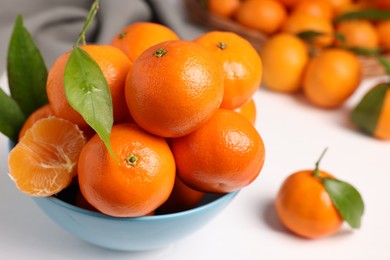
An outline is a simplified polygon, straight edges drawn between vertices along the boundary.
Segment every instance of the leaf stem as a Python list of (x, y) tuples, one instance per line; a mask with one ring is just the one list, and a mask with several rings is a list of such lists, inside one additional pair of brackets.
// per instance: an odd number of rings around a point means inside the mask
[(313, 174), (313, 176), (319, 178), (321, 177), (319, 173), (320, 172), (319, 169), (319, 165), (326, 152), (328, 148), (326, 147), (323, 151), (318, 160), (315, 164), (315, 168)]
[(85, 36), (86, 32), (92, 23), (96, 15), (99, 8), (99, 0), (95, 0), (91, 7), (91, 8), (87, 16), (86, 20), (82, 29), (77, 40), (76, 41), (73, 47), (75, 47), (74, 48), (79, 46), (81, 41), (82, 46), (83, 45), (86, 45), (86, 38)]

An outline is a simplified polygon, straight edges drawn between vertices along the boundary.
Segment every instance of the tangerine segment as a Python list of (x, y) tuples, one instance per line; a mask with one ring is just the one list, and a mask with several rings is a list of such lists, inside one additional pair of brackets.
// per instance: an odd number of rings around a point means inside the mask
[(110, 137), (110, 140), (113, 151), (119, 163), (110, 155), (103, 142), (97, 135), (90, 139), (83, 149), (80, 156), (78, 167), (78, 177), (81, 192), (87, 201), (94, 207), (100, 211), (108, 215), (118, 217), (135, 217), (149, 214), (166, 201), (172, 190), (175, 178), (175, 164), (173, 156), (168, 145), (164, 139), (150, 134), (144, 131), (135, 124), (119, 124), (113, 126)]
[(223, 96), (223, 76), (221, 66), (210, 51), (192, 42), (180, 40), (176, 41), (167, 41), (153, 46), (141, 54), (134, 64), (132, 72), (127, 78), (125, 90), (126, 100), (129, 110), (136, 123), (148, 132), (164, 137), (177, 137), (187, 135), (208, 120), (220, 106)]
[(222, 193), (235, 191), (248, 185), (258, 176), (263, 166), (265, 155), (265, 149), (262, 139), (259, 134), (249, 121), (236, 112), (224, 109), (219, 109), (208, 121), (197, 130), (186, 136), (172, 140), (172, 151), (174, 155), (177, 167), (177, 173), (179, 177), (185, 184), (194, 189), (205, 192), (211, 192)]
[(11, 177), (19, 190), (31, 196), (41, 197), (50, 196), (59, 192), (68, 186), (71, 182), (72, 178), (76, 175), (77, 161), (81, 150), (85, 143), (85, 138), (82, 133), (76, 125), (66, 120), (54, 117), (50, 117), (39, 120), (29, 129), (12, 150), (9, 155), (8, 163)]

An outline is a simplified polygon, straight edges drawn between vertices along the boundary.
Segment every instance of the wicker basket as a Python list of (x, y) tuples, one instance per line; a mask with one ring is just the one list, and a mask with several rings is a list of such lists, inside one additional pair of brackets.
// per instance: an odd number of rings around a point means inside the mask
[[(199, 24), (212, 30), (229, 31), (236, 33), (241, 36), (247, 39), (254, 47), (259, 53), (262, 47), (269, 37), (269, 36), (261, 32), (247, 28), (230, 19), (217, 16), (210, 13), (202, 6), (200, 0), (184, 0), (188, 16), (192, 22)], [(366, 79), (368, 77), (385, 75), (385, 71), (381, 65), (377, 62), (375, 58), (369, 57), (359, 57), (362, 64), (363, 70), (363, 75)], [(390, 53), (382, 55), (390, 60)]]

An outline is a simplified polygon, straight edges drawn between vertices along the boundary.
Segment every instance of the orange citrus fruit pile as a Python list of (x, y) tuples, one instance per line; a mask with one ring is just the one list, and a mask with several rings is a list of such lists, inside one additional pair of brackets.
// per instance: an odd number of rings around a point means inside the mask
[(116, 217), (134, 217), (152, 214), (161, 207), (161, 212), (171, 212), (189, 209), (199, 204), (206, 192), (225, 193), (239, 190), (254, 181), (261, 171), (264, 162), (265, 150), (261, 136), (255, 128), (256, 108), (252, 98), (262, 79), (262, 61), (250, 42), (235, 34), (224, 32), (209, 32), (192, 41), (180, 40), (176, 34), (168, 28), (158, 24), (139, 22), (127, 26), (113, 38), (110, 45), (82, 45), (82, 49), (91, 56), (103, 73), (108, 85), (112, 100), (114, 124), (110, 133), (111, 153), (100, 138), (77, 111), (69, 103), (64, 88), (64, 74), (71, 51), (60, 56), (50, 69), (46, 87), (49, 103), (31, 115), (21, 131), (19, 141), (10, 153), (9, 160), (10, 175), (21, 191), (33, 196), (49, 196), (60, 192), (72, 183), (80, 188), (75, 204)]

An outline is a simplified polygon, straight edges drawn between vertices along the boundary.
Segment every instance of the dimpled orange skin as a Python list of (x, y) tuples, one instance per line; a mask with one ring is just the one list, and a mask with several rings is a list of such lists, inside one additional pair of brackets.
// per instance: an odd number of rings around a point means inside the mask
[[(118, 159), (120, 164), (111, 156), (101, 139), (96, 135), (85, 145), (81, 152), (78, 164), (78, 178), (81, 192), (87, 201), (94, 207), (100, 211), (108, 215), (118, 217), (134, 217), (146, 215), (154, 210), (167, 200), (173, 188), (175, 177), (175, 162), (168, 145), (164, 139), (147, 133), (134, 124), (121, 124), (113, 126), (110, 137), (111, 145), (114, 153)], [(126, 160), (131, 155), (139, 157), (133, 166)]]
[(177, 174), (182, 181), (188, 186), (194, 189), (205, 192), (225, 193), (234, 191), (249, 185), (259, 174), (264, 163), (265, 153), (265, 149), (262, 139), (259, 134), (249, 121), (239, 114), (233, 111), (224, 109), (219, 109), (213, 116), (213, 117), (198, 129), (190, 134), (180, 138), (172, 139), (171, 148), (175, 158), (177, 169)]
[[(290, 175), (283, 183), (277, 195), (275, 202), (276, 210), (280, 220), (284, 226), (292, 232), (300, 236), (313, 239), (332, 235), (338, 231), (343, 221), (341, 217), (330, 198), (321, 181), (317, 178), (313, 176), (313, 170), (305, 170)], [(333, 177), (324, 171), (320, 171), (320, 176), (329, 177)]]
[[(379, 43), (378, 35), (375, 27), (370, 21), (366, 20), (352, 20), (346, 21), (341, 22), (337, 25), (336, 32), (344, 36), (345, 40), (345, 45), (349, 47), (366, 48), (377, 48)], [(341, 47), (344, 43), (338, 41), (337, 44)]]
[(221, 108), (234, 109), (240, 107), (250, 100), (255, 91), (260, 87), (262, 76), (262, 62), (257, 52), (251, 44), (245, 39), (231, 32), (225, 32), (213, 31), (204, 34), (193, 41), (196, 43), (210, 50), (218, 60), (223, 71), (224, 75), (224, 94), (221, 106)]
[(303, 84), (304, 93), (307, 99), (313, 104), (319, 107), (326, 108), (336, 108), (342, 105), (348, 97), (352, 95), (359, 85), (361, 81), (362, 73), (361, 65), (356, 55), (346, 50), (340, 49), (329, 49), (310, 60), (305, 73)]
[(164, 41), (173, 40), (178, 40), (179, 38), (176, 33), (167, 27), (163, 25), (155, 23), (147, 22), (136, 22), (126, 27), (111, 40), (111, 45), (116, 47), (123, 51), (133, 64), (140, 54), (148, 48), (156, 44)]
[(384, 102), (382, 106), (381, 113), (375, 130), (373, 134), (376, 137), (380, 139), (384, 139), (385, 140), (390, 139), (390, 86), (389, 86), (385, 96)]
[[(208, 120), (221, 105), (223, 94), (223, 76), (221, 66), (211, 52), (192, 42), (179, 40), (165, 42), (155, 45), (144, 52), (134, 64), (132, 74), (128, 78), (125, 89), (126, 101), (130, 112), (136, 123), (149, 132), (164, 137), (177, 137), (187, 135)], [(156, 52), (162, 51), (166, 52), (160, 57), (156, 56)]]
[[(113, 102), (114, 120), (120, 120), (127, 114), (127, 109), (124, 94), (124, 90), (125, 80), (131, 64), (127, 57), (119, 50), (114, 47), (106, 45), (85, 45), (80, 47), (87, 52), (97, 63), (101, 69), (109, 86)], [(80, 114), (71, 107), (67, 100), (65, 92), (65, 88), (63, 79), (67, 62), (71, 52), (67, 52), (59, 57), (52, 66), (48, 74), (46, 90), (51, 108), (56, 116), (66, 119), (76, 124), (83, 129), (88, 128), (88, 125)]]
[(19, 133), (19, 140), (23, 137), (28, 129), (30, 129), (35, 122), (43, 118), (46, 118), (50, 116), (54, 116), (54, 114), (49, 104), (48, 104), (41, 107), (32, 113), (27, 119), (24, 123)]

